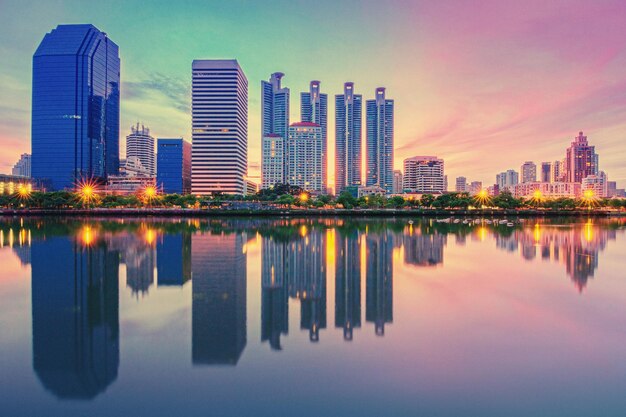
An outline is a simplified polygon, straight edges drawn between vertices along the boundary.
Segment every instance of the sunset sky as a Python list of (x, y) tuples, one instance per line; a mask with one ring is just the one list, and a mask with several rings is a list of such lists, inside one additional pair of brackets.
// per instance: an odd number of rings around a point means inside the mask
[(192, 59), (237, 58), (249, 81), (249, 162), (260, 162), (260, 81), (276, 71), (285, 72), (284, 85), (291, 88), (291, 121), (299, 121), (299, 93), (308, 89), (309, 80), (321, 80), (322, 91), (329, 95), (329, 148), (334, 150), (334, 95), (341, 92), (344, 81), (352, 81), (365, 99), (373, 98), (374, 88), (384, 86), (396, 105), (395, 166), (400, 169), (403, 158), (418, 155), (435, 155), (444, 159), (451, 189), (456, 175), (493, 184), (497, 172), (511, 168), (518, 170), (523, 161), (551, 161), (563, 158), (565, 149), (579, 130), (583, 130), (600, 155), (600, 167), (623, 188), (626, 184), (626, 6), (623, 0), (432, 1), (368, 0), (360, 1), (320, 0), (250, 1), (140, 1), (0, 0), (0, 172), (9, 172), (21, 152), (30, 152), (30, 121), (32, 56), (43, 36), (60, 23), (92, 23), (119, 45), (122, 63), (121, 138), (127, 135), (133, 122), (144, 122), (156, 137), (191, 137), (190, 86)]

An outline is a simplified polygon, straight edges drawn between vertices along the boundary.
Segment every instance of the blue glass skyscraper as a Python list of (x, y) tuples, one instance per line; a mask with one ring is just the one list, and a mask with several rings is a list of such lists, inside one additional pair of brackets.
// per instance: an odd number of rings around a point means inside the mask
[(328, 185), (327, 180), (327, 94), (320, 94), (320, 81), (311, 81), (310, 86), (310, 92), (301, 92), (301, 121), (318, 124), (321, 128), (322, 138), (322, 187), (325, 193)]
[(33, 56), (32, 117), (32, 177), (43, 181), (47, 189), (56, 190), (72, 188), (81, 179), (90, 178), (103, 179), (110, 175), (117, 175), (119, 168), (119, 149), (120, 63), (118, 47), (106, 34), (89, 24), (74, 25), (60, 25), (45, 36)]
[(191, 191), (191, 144), (182, 138), (166, 139), (159, 138), (157, 141), (157, 185), (163, 193), (172, 194), (189, 194)]
[(351, 81), (344, 84), (344, 94), (335, 96), (336, 122), (335, 120), (336, 131), (335, 142), (336, 146), (335, 159), (335, 185), (336, 193), (338, 194), (347, 187), (357, 187), (361, 185), (361, 166), (362, 156), (361, 152), (362, 128), (362, 96), (354, 94), (354, 85)]
[(394, 137), (394, 101), (385, 98), (385, 88), (376, 88), (376, 95), (374, 100), (367, 100), (366, 106), (367, 156), (367, 176), (366, 180), (367, 186), (378, 186), (385, 189), (388, 194), (393, 192)]

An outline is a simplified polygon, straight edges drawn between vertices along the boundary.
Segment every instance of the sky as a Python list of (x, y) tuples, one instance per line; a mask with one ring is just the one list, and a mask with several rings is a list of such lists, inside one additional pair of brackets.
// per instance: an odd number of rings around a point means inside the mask
[(44, 35), (60, 23), (92, 23), (121, 47), (121, 139), (130, 133), (130, 125), (142, 121), (155, 137), (191, 137), (190, 95), (192, 59), (238, 59), (249, 81), (249, 163), (260, 163), (260, 82), (276, 71), (284, 72), (283, 85), (291, 89), (291, 121), (299, 121), (299, 92), (307, 91), (310, 80), (320, 80), (322, 91), (329, 95), (329, 178), (334, 180), (334, 95), (342, 93), (344, 81), (355, 82), (355, 91), (370, 100), (376, 87), (387, 87), (387, 97), (395, 100), (395, 168), (400, 169), (404, 158), (420, 155), (443, 157), (451, 188), (457, 176), (493, 185), (497, 172), (519, 168), (524, 161), (551, 161), (563, 159), (567, 145), (583, 130), (600, 156), (600, 168), (621, 187), (626, 187), (626, 5), (623, 0), (535, 0), (515, 1), (493, 0), (361, 0), (172, 1), (0, 0), (0, 172), (8, 172), (23, 152), (30, 152), (30, 124), (32, 56)]

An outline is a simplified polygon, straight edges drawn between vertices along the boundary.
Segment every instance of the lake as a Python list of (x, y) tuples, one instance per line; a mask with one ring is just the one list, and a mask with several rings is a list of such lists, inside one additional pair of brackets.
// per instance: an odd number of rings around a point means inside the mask
[(0, 413), (7, 416), (116, 416), (120, 415), (317, 416), (626, 416), (626, 218), (528, 218), (509, 226), (482, 219), (448, 224), (432, 218), (258, 218), (164, 219), (90, 218), (0, 218)]

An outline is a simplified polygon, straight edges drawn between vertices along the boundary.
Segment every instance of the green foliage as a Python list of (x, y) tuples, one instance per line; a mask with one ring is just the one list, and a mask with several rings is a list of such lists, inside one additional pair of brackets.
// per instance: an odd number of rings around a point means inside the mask
[(336, 202), (337, 204), (341, 205), (346, 209), (350, 209), (354, 208), (357, 204), (357, 200), (350, 192), (346, 191), (344, 191), (337, 197)]

